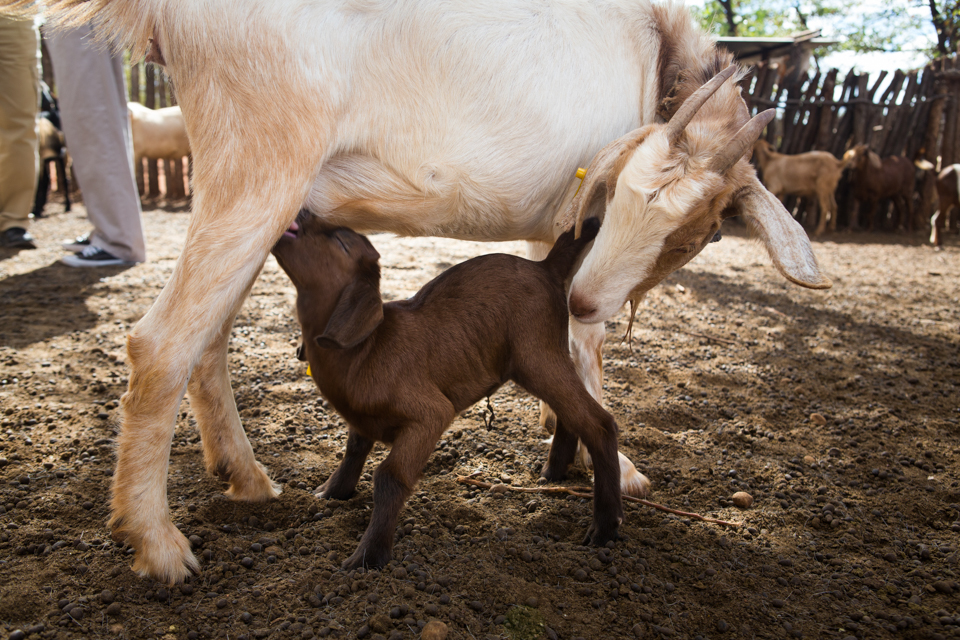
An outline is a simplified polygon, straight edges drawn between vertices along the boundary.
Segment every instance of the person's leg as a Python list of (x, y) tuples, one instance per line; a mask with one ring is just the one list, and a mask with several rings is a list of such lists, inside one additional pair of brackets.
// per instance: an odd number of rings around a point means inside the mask
[[(36, 126), (36, 117), (39, 106), (39, 45), (37, 31), (32, 20), (15, 19), (0, 15), (0, 231), (5, 239), (12, 235), (9, 231), (15, 229), (27, 230), (29, 223), (29, 215), (34, 201), (38, 164)], [(3, 244), (23, 247), (32, 246), (28, 234), (23, 244)]]
[(133, 156), (121, 58), (94, 42), (91, 27), (86, 27), (56, 32), (47, 37), (47, 45), (52, 57), (64, 134), (71, 154), (90, 222), (95, 227), (90, 239), (91, 246), (103, 249), (119, 259), (130, 262), (142, 262), (147, 258), (140, 214), (140, 203), (133, 172)]

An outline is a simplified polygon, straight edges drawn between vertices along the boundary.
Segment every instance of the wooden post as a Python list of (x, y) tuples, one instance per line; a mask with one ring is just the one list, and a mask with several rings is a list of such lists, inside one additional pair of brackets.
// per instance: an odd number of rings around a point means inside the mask
[(823, 105), (817, 108), (815, 138), (807, 145), (815, 149), (820, 150), (829, 149), (836, 120), (836, 114), (837, 108), (834, 103), (834, 95), (836, 79), (838, 73), (838, 69), (831, 69), (827, 74), (820, 92), (820, 99)]
[[(145, 106), (151, 109), (156, 108), (156, 86), (155, 71), (153, 65), (147, 64), (145, 67), (146, 85), (145, 100)], [(158, 198), (160, 194), (158, 170), (156, 161), (152, 159), (147, 159), (148, 183), (147, 195), (151, 198)]]
[[(853, 127), (853, 105), (847, 104), (843, 106), (844, 112), (842, 116), (838, 116), (838, 122), (836, 131), (830, 151), (836, 156), (839, 157), (843, 154), (847, 146), (847, 142)], [(852, 99), (853, 90), (857, 80), (857, 75), (855, 71), (851, 70), (845, 78), (841, 93), (840, 102), (848, 102)]]

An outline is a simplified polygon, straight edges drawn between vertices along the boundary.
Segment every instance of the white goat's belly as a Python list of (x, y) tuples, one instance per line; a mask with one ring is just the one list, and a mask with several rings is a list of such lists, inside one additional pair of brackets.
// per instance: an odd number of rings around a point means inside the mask
[(338, 102), (342, 106), (325, 163), (304, 205), (314, 213), (364, 232), (389, 231), (406, 235), (435, 235), (478, 240), (535, 239), (553, 241), (553, 220), (576, 175), (607, 142), (651, 120), (653, 106), (642, 104), (650, 74), (636, 65), (637, 45), (625, 31), (623, 21), (594, 8), (561, 3), (488, 2), (481, 7), (444, 13), (426, 2), (374, 11), (350, 16), (336, 37), (319, 45), (352, 52), (349, 79)]

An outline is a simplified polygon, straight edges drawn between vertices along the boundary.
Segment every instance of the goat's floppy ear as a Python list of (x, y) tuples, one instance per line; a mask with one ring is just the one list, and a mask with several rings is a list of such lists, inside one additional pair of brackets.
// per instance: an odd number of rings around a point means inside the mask
[(378, 278), (361, 275), (348, 285), (343, 291), (322, 335), (316, 337), (316, 342), (321, 348), (332, 349), (347, 349), (355, 346), (367, 338), (383, 320), (383, 308)]
[(759, 235), (761, 240), (767, 249), (775, 266), (782, 275), (795, 284), (812, 289), (826, 289), (832, 286), (831, 281), (823, 275), (816, 261), (809, 238), (803, 228), (786, 210), (781, 202), (754, 177), (738, 198), (739, 211)]
[(612, 198), (616, 187), (618, 176), (629, 159), (630, 155), (639, 145), (648, 132), (643, 127), (633, 131), (613, 141), (598, 152), (591, 162), (583, 179), (578, 193), (570, 205), (570, 210), (574, 213), (575, 237), (579, 239), (584, 220), (595, 217), (602, 223), (607, 204)]

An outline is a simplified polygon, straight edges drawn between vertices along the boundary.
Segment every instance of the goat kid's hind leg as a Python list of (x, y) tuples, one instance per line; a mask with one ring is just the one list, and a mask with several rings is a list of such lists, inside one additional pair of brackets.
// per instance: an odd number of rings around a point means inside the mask
[[(602, 403), (602, 347), (605, 334), (604, 323), (586, 324), (577, 321), (571, 317), (569, 339), (571, 353), (576, 371), (591, 397), (598, 403)], [(623, 493), (635, 497), (646, 497), (650, 491), (650, 482), (623, 453), (618, 452), (621, 488)], [(592, 464), (588, 450), (581, 446), (578, 451), (582, 463), (589, 468)]]
[(612, 416), (599, 405), (584, 389), (569, 360), (554, 358), (554, 362), (540, 363), (544, 371), (526, 371), (517, 377), (518, 383), (548, 403), (557, 414), (557, 434), (569, 431), (572, 438), (578, 437), (591, 453), (594, 471), (594, 506), (593, 523), (588, 531), (585, 543), (602, 545), (618, 538), (617, 530), (624, 517), (621, 496), (620, 467), (618, 462), (617, 439), (617, 426)]
[(188, 237), (172, 276), (149, 312), (139, 321), (127, 340), (131, 371), (129, 387), (122, 400), (122, 430), (118, 439), (117, 464), (113, 485), (111, 528), (115, 539), (124, 540), (137, 550), (133, 570), (159, 581), (170, 583), (180, 581), (198, 566), (185, 537), (170, 521), (166, 491), (170, 447), (178, 409), (193, 368), (221, 332), (262, 266), (270, 248), (296, 214), (303, 195), (295, 186), (278, 180), (273, 189), (247, 190), (245, 198), (209, 205), (198, 185)]
[(281, 490), (269, 477), (262, 465), (256, 461), (253, 450), (241, 423), (231, 386), (227, 357), (229, 338), (235, 316), (253, 286), (252, 279), (239, 298), (239, 303), (223, 324), (220, 331), (204, 352), (200, 361), (194, 369), (188, 387), (188, 395), (200, 429), (207, 471), (231, 485), (226, 494), (232, 499), (247, 501), (264, 501), (278, 496)]
[(354, 493), (366, 459), (374, 445), (374, 441), (359, 434), (355, 429), (350, 428), (344, 457), (337, 469), (321, 487), (316, 496), (320, 498), (343, 500), (350, 498)]
[(349, 570), (362, 566), (371, 567), (381, 567), (390, 562), (398, 516), (415, 485), (445, 425), (453, 419), (452, 407), (447, 422), (438, 422), (435, 427), (418, 424), (401, 427), (400, 435), (394, 442), (390, 453), (374, 473), (374, 505), (370, 520), (357, 549), (342, 565), (342, 569)]

